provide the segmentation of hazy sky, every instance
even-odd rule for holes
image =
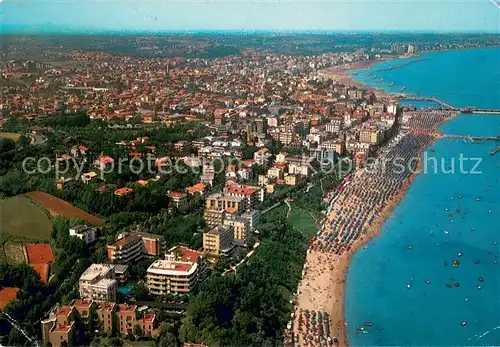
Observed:
[[[0,0],[1,16],[0,21],[5,29],[22,26],[37,28],[41,26],[56,28],[60,26],[69,29],[181,30],[202,29],[221,29],[236,30],[240,29],[297,30],[317,29],[324,30],[411,30],[442,31],[479,31],[500,32],[500,9],[497,0],[332,0],[310,1],[230,0],[222,1],[206,0],[202,1],[186,0],[129,0]]]

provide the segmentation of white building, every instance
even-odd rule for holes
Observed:
[[[116,300],[117,282],[115,279],[114,265],[110,264],[93,264],[81,275],[79,282],[79,291],[81,299],[91,299],[95,301],[102,302],[106,301],[109,302],[113,302]]]
[[[203,278],[206,272],[207,268],[206,264],[201,253],[185,247],[175,247],[170,249],[170,253],[166,255],[165,260],[157,260],[147,269],[147,286],[151,294],[158,295],[173,294],[182,295],[189,294],[198,284]]]
[[[97,236],[97,228],[93,227],[90,227],[86,225],[77,225],[75,226],[70,228],[69,231],[69,235],[72,236],[77,237],[84,241],[87,245],[95,241]]]

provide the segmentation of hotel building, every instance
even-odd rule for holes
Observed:
[[[232,254],[234,247],[233,240],[234,242],[234,235],[232,227],[225,225],[220,225],[203,234],[203,249],[209,254],[217,256],[229,256]]]
[[[107,246],[108,258],[111,262],[119,264],[127,264],[133,261],[140,259],[143,255],[143,241],[140,235],[134,234],[129,234],[119,239],[114,243]]]
[[[173,294],[182,295],[189,294],[195,288],[206,273],[207,267],[204,259],[202,253],[190,249],[185,247],[175,247],[170,250],[170,253],[166,255],[165,260],[157,260],[147,269],[147,286],[151,294],[158,295]]]
[[[108,264],[93,264],[81,275],[79,282],[79,288],[80,298],[85,299],[91,299],[98,302],[109,301],[116,301],[117,282],[115,279],[115,274],[114,265]]]

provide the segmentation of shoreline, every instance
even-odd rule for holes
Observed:
[[[304,274],[299,284],[294,316],[294,325],[293,334],[297,334],[298,317],[306,310],[313,308],[319,312],[328,313],[331,336],[338,338],[337,345],[344,346],[349,346],[345,307],[347,274],[354,254],[362,247],[380,234],[384,224],[392,215],[394,211],[406,196],[409,188],[420,173],[423,165],[423,152],[440,138],[433,135],[433,139],[419,150],[417,170],[404,181],[403,187],[388,200],[378,216],[372,222],[365,233],[356,240],[348,250],[338,255],[326,253],[315,249],[308,249],[304,270]],[[343,72],[343,78],[350,80],[351,85],[356,85],[373,92],[378,97],[386,98],[390,100],[394,98],[393,94],[380,90],[378,94],[374,92],[374,88],[355,82],[347,72],[369,68],[384,60],[378,60],[362,66],[358,66],[347,69],[336,69]],[[442,124],[455,118],[461,112],[457,112],[452,116],[434,125],[434,134],[440,134],[439,128]],[[333,216],[333,212],[325,217],[326,223]],[[302,338],[297,342],[303,344]],[[317,295],[318,292],[325,295]]]

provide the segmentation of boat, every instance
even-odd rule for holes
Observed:
[[[454,285],[455,287],[459,287],[461,285],[457,282],[455,282]]]
[[[393,86],[394,84],[394,82],[390,82],[390,84],[388,85]]]
[[[426,279],[423,281],[427,284],[431,284],[431,281],[427,279]]]
[[[465,322],[464,320],[462,323],[461,321],[461,326],[466,326],[467,324],[466,320]]]
[[[401,92],[404,92],[406,89],[404,86],[401,88]]]
[[[478,281],[480,282],[484,282],[484,279],[482,277],[478,277]]]
[[[447,285],[446,283],[446,287],[451,288],[452,288],[452,285],[448,283]]]
[[[367,328],[368,327],[372,326],[372,323],[370,322],[364,322],[364,324]]]

